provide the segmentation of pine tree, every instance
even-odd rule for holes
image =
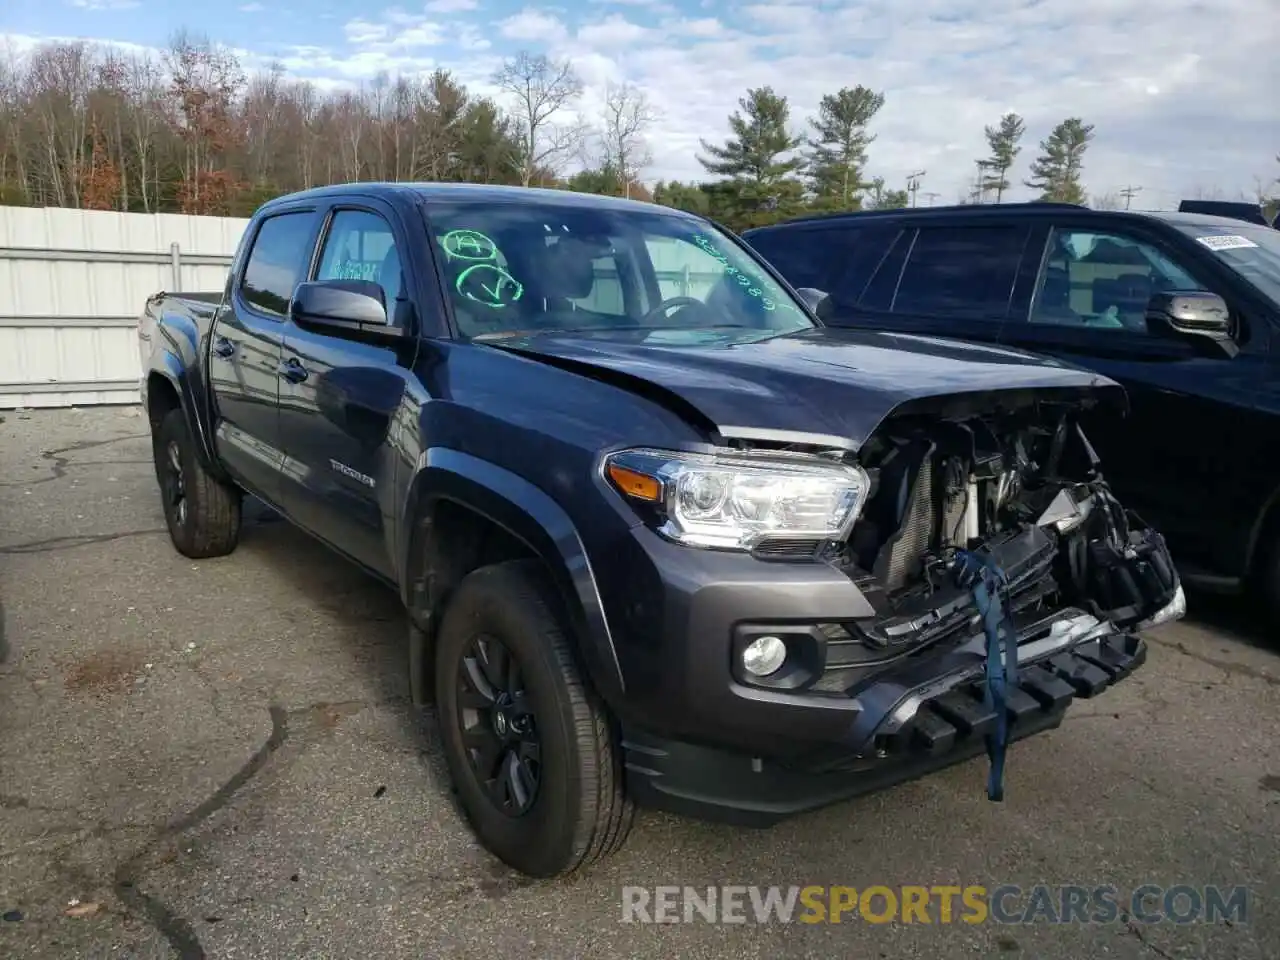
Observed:
[[[988,126],[984,128],[985,136],[991,151],[989,158],[985,161],[987,174],[982,180],[980,189],[984,192],[991,190],[996,190],[996,203],[1001,202],[1003,192],[1011,186],[1007,176],[1021,150],[1020,141],[1025,131],[1025,123],[1019,115],[1011,112],[1002,117],[997,127]]]
[[[799,202],[804,188],[794,176],[804,163],[801,157],[785,157],[803,141],[788,131],[789,108],[786,98],[775,93],[770,86],[748,89],[747,96],[738,100],[741,110],[730,115],[729,124],[733,135],[722,147],[700,141],[709,158],[696,158],[709,173],[728,178],[737,199],[732,226],[740,229],[785,217]]]
[[[867,148],[876,138],[867,132],[867,126],[882,107],[885,99],[883,94],[859,85],[822,96],[817,118],[809,121],[817,136],[807,158],[807,170],[812,189],[822,207],[835,210],[857,209],[861,205],[859,194],[867,185],[863,180]]]
[[[1031,178],[1024,182],[1027,186],[1040,191],[1040,200],[1080,204],[1085,202],[1086,196],[1081,181],[1083,156],[1094,135],[1092,124],[1084,124],[1080,118],[1068,118],[1056,126],[1047,139],[1040,141],[1041,154],[1031,165]]]

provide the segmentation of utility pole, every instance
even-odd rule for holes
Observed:
[[[928,172],[924,170],[910,174],[907,179],[908,184],[907,189],[911,197],[911,206],[916,207],[916,195],[919,189],[921,179]]]
[[[1130,185],[1119,191],[1121,196],[1125,198],[1125,209],[1129,211],[1132,198],[1143,189],[1141,186],[1134,186]]]
[[[925,192],[924,195],[925,196],[929,206],[933,206],[933,201],[940,197],[942,195],[937,192]]]

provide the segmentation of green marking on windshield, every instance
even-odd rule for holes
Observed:
[[[523,294],[523,286],[505,270],[491,263],[476,263],[462,272],[455,282],[455,288],[459,294],[473,301],[492,308],[502,308],[519,300]]]
[[[693,238],[693,242],[724,266],[727,274],[735,279],[738,283],[749,295],[758,299],[763,309],[771,312],[777,310],[777,303],[769,297],[765,296],[756,279],[739,269],[729,264],[727,256],[716,248],[708,238],[699,235]],[[792,305],[789,309],[796,310]]]
[[[481,232],[467,229],[458,229],[445,234],[440,242],[447,255],[458,259],[472,261],[491,261],[497,259],[498,247],[493,240]]]

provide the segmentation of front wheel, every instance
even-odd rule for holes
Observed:
[[[436,639],[436,699],[445,756],[463,811],[484,847],[513,868],[533,877],[564,876],[618,850],[627,836],[635,814],[624,790],[619,749],[607,711],[580,676],[565,628],[556,614],[555,595],[538,562],[510,561],[479,569],[462,580],[447,608]]]
[[[153,434],[153,454],[157,477],[161,490],[166,523],[175,548],[186,557],[200,559],[226,555],[233,551],[238,541],[241,519],[241,496],[239,490],[220,481],[205,470],[199,460],[187,421],[181,409],[174,409],[167,413]]]

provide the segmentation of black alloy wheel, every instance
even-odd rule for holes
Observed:
[[[457,674],[458,693],[457,704],[459,728],[472,770],[494,806],[509,817],[521,817],[530,810],[537,798],[541,774],[541,747],[537,722],[518,662],[507,647],[491,635],[477,635],[469,641],[459,662]]]
[[[186,488],[180,448],[175,440],[170,440],[167,445],[165,458],[162,470],[162,487],[164,496],[179,527],[185,527],[187,519],[187,505]]]
[[[617,723],[580,671],[571,633],[564,618],[564,602],[546,568],[538,559],[515,559],[496,563],[468,573],[452,592],[434,637],[434,683],[442,749],[460,808],[482,845],[507,865],[531,877],[566,876],[620,849],[634,820],[634,806],[627,797]]]

